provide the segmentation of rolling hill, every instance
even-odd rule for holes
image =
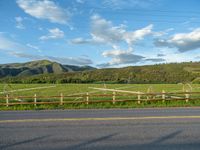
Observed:
[[[26,76],[30,76],[40,74],[47,74],[51,73],[56,74],[60,74],[66,72],[82,71],[87,70],[91,70],[96,68],[94,68],[89,66],[85,66],[81,67],[80,66],[64,65],[60,64],[56,62],[52,62],[48,60],[38,60],[40,61],[35,61],[24,63],[20,63],[4,64],[0,65],[0,77],[13,77],[17,76],[19,77]]]
[[[36,61],[20,64],[10,64],[0,65],[0,82],[7,83],[105,83],[103,82],[110,83],[186,83],[191,82],[196,83],[200,83],[200,62],[191,62],[177,63],[163,64],[140,66],[132,66],[121,68],[116,68],[98,69],[88,66],[78,67],[80,66],[63,65],[58,63],[45,60],[40,61]]]

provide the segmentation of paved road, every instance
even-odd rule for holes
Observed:
[[[104,150],[106,149],[117,150],[121,149],[126,150],[158,150],[162,149],[166,150],[170,149],[171,150],[189,150],[187,149],[195,150],[200,149],[200,108],[172,108],[170,109],[142,109],[96,110],[65,110],[43,111],[5,111],[0,112],[0,149],[3,150],[56,150]]]

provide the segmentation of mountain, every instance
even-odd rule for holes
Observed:
[[[190,82],[195,83],[200,83],[200,62],[189,62],[179,63],[161,64],[141,66],[132,66],[121,68],[96,69],[92,67],[88,66],[82,67],[66,65],[62,65],[54,62],[46,61],[38,61],[21,64],[15,64],[1,65],[0,70],[4,72],[4,78],[0,78],[0,82],[13,83],[106,83],[143,83],[147,84],[154,83],[186,83]],[[15,77],[8,77],[13,76]]]
[[[20,63],[4,64],[0,65],[0,77],[12,77],[16,76],[20,77],[25,76],[29,76],[41,74],[47,74],[51,73],[56,74],[60,74],[66,72],[82,71],[86,70],[90,70],[95,69],[95,68],[88,66],[81,66],[63,65],[56,62],[52,62],[48,60],[38,60],[40,61],[35,61],[24,63]]]

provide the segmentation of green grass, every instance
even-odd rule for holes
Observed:
[[[36,90],[38,89],[24,91],[8,92],[14,90],[31,88],[42,87],[52,86],[52,84],[12,84],[10,85],[0,84],[0,92],[6,91],[11,97],[26,96],[34,96],[35,93],[38,96],[59,96],[61,92],[66,96],[74,94],[84,94],[87,92],[93,92],[90,94],[112,94],[112,92],[108,92],[95,90],[88,88],[90,87],[94,87],[116,89],[131,91],[135,91],[148,92],[146,91],[155,92],[162,92],[163,89],[166,92],[179,92],[183,91],[183,87],[188,90],[190,89],[188,85],[176,84],[105,84],[107,85],[99,84],[55,84],[56,87]],[[196,98],[196,101],[190,101],[187,103],[184,101],[166,101],[164,104],[162,101],[154,102],[143,102],[140,104],[136,104],[138,103],[134,101],[128,102],[118,102],[114,105],[108,102],[104,103],[93,103],[88,105],[84,104],[80,104],[48,105],[37,105],[36,107],[33,105],[18,105],[6,107],[7,106],[0,106],[0,110],[29,110],[52,109],[79,109],[104,108],[135,108],[158,107],[175,107],[196,106],[200,106],[200,95],[192,95],[191,98]],[[85,97],[77,97],[79,96],[71,98],[65,98],[64,101],[72,101],[85,100]],[[113,97],[90,97],[90,100],[111,100]],[[196,84],[192,84],[192,92],[200,92],[200,85]],[[116,99],[136,99],[136,96],[128,96],[126,95],[122,97],[116,96]],[[58,101],[61,99],[57,98],[53,99],[37,99],[37,101]],[[25,101],[33,102],[33,99],[21,99]],[[0,103],[6,103],[5,99],[0,99]],[[1,93],[0,97],[5,97],[6,93]],[[16,102],[16,100],[12,99],[14,100],[9,100],[9,102]],[[146,98],[146,95],[141,98]],[[178,95],[183,97],[185,95]],[[116,93],[119,94],[121,93]]]
[[[110,103],[100,103],[85,105],[87,104],[74,104],[56,105],[36,105],[38,106],[30,105],[18,105],[6,107],[7,106],[0,106],[0,110],[41,110],[60,109],[102,109],[121,108],[149,108],[160,107],[158,108],[167,107],[189,107],[200,106],[200,100],[196,101],[190,101],[186,103],[185,101],[167,102],[164,103],[160,101],[161,102],[144,102],[140,104],[138,104],[135,102],[118,102],[115,104],[114,105]]]
[[[64,93],[62,94],[66,95],[81,93],[88,92],[97,91],[96,93],[106,93],[104,92],[98,92],[97,90],[90,89],[87,87],[97,87],[104,88],[104,85],[102,84],[10,84],[10,86],[7,85],[5,88],[7,92],[13,90],[30,88],[41,87],[45,87],[54,85],[57,87],[53,88],[42,89],[38,90],[22,91],[10,93],[8,94],[11,94],[15,96],[30,96],[35,94],[43,96],[47,96],[59,95],[60,93]],[[183,85],[181,84],[106,84],[107,89],[108,88],[115,89],[119,89],[131,91],[136,91],[147,92],[148,88],[150,88],[151,86],[152,92],[160,92],[163,90],[165,90],[167,92],[171,92],[182,91],[183,87]],[[200,85],[198,84],[193,84],[192,87],[193,87],[193,91],[200,91]],[[0,84],[0,92],[4,91],[4,88],[5,84]],[[0,94],[1,97],[4,94]],[[108,93],[110,92],[105,92]]]

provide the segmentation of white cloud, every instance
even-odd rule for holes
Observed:
[[[50,32],[48,34],[40,37],[39,39],[42,40],[55,39],[59,39],[64,37],[64,32],[58,28],[53,28],[55,29],[51,29],[47,30]]]
[[[112,59],[108,63],[100,64],[97,66],[103,67],[107,67],[128,64],[134,64],[143,61],[145,61],[145,57],[138,55],[133,54],[133,46],[137,41],[142,40],[147,36],[154,33],[152,31],[153,25],[151,25],[151,24],[141,29],[140,29],[133,31],[128,31],[126,30],[126,26],[122,24],[118,26],[114,26],[112,22],[107,20],[103,18],[98,15],[95,15],[91,17],[91,38],[85,39],[81,38],[81,37],[71,40],[71,43],[76,44],[97,44],[110,45],[115,50],[106,51],[102,53],[102,56],[111,58]],[[128,50],[121,50],[119,45],[123,43],[126,43],[128,46]],[[151,59],[153,60],[151,61],[157,61],[155,60]]]
[[[71,40],[70,43],[75,44],[83,44],[95,42],[93,40],[89,39],[84,39],[80,37],[81,38],[76,38]]]
[[[49,0],[17,0],[17,3],[19,6],[21,8],[28,14],[36,18],[41,19],[46,19],[50,21],[50,22],[62,24],[67,24],[67,22],[69,19],[71,15],[69,11],[65,9],[64,9],[59,6],[54,2]]]
[[[160,50],[158,49],[160,51],[157,55],[157,56],[154,57],[159,58],[165,59],[165,62],[170,63],[172,63],[177,62],[175,63],[182,62],[186,62],[195,60],[195,58],[197,55],[198,54],[194,51],[190,51],[183,53],[177,52],[177,50],[173,48],[160,48]]]
[[[141,40],[146,36],[151,34],[152,32],[153,25],[151,24],[152,25],[148,25],[147,27],[131,32],[127,32],[124,34],[124,38],[126,42],[130,45],[134,44],[136,41]]]
[[[200,48],[200,28],[196,28],[198,29],[194,29],[192,32],[188,33],[179,33],[174,35],[168,39],[159,39],[155,40],[155,45],[159,47],[166,47],[173,48],[177,48],[179,52],[184,52],[197,49]]]
[[[155,32],[153,32],[154,37],[161,37],[165,35],[166,35],[170,34],[168,33],[174,30],[174,28],[169,28],[163,31]]]
[[[111,59],[112,60],[106,63],[100,64],[97,66],[102,67],[111,67],[113,66],[118,67],[122,65],[131,65],[143,62],[143,63],[148,62],[155,62],[153,63],[158,62],[156,63],[167,61],[163,58],[148,58],[144,56],[140,55],[135,55],[133,52],[133,50],[124,50],[116,49],[118,50],[114,50],[104,51],[102,54],[102,56],[106,57],[110,57]]]
[[[118,26],[114,26],[111,21],[108,21],[98,15],[95,15],[91,17],[91,38],[89,39],[78,38],[74,39],[71,40],[71,43],[76,44],[87,44],[85,43],[94,44],[108,44],[113,46],[113,47],[120,42],[125,42],[130,46],[136,42],[136,41],[141,40],[146,36],[151,34],[152,32],[153,25],[149,25],[146,27],[133,31],[126,31],[125,26],[126,28],[126,26],[122,24]]]
[[[64,57],[48,56],[36,55],[24,53],[12,52],[9,53],[9,54],[16,57],[29,59],[32,60],[38,60],[47,59],[49,60],[58,62],[63,64],[76,65],[90,65],[94,63],[88,58],[78,57],[75,58],[71,57]]]
[[[101,54],[105,57],[110,57],[111,59],[112,60],[106,63],[100,64],[97,66],[102,67],[106,67],[117,66],[127,64],[134,64],[142,61],[145,57],[141,56],[142,55],[138,55],[132,54],[134,53],[130,50],[108,50],[110,51],[106,51]]]
[[[119,42],[121,41],[123,37],[122,37],[125,32],[124,26],[123,25],[119,26],[114,26],[113,27],[112,22],[106,20],[97,15],[95,15],[91,17],[91,35],[93,40],[96,41],[104,43],[112,43]]]
[[[16,24],[16,28],[21,29],[25,29],[25,27],[23,23],[24,18],[23,18],[19,16],[20,17],[15,17]]]
[[[121,50],[108,50],[110,51],[105,51],[101,54],[105,57],[114,57],[122,55],[126,54],[125,55],[133,53],[131,52],[133,51]]]

